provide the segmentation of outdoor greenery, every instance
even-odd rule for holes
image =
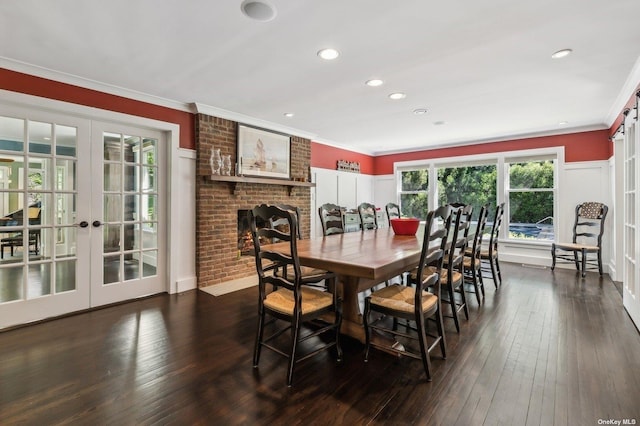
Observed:
[[[428,169],[417,170],[402,172],[402,191],[400,199],[401,205],[401,211],[404,216],[426,219],[428,208]]]
[[[509,164],[510,189],[528,189],[524,192],[511,192],[509,197],[510,201],[510,211],[511,215],[510,222],[515,223],[536,223],[545,219],[553,216],[554,195],[551,190],[554,186],[554,167],[552,161],[539,161],[537,162],[515,163]]]
[[[553,221],[554,195],[554,162],[550,160],[508,163],[509,181],[507,186],[510,216],[509,220],[510,234],[511,238],[533,238],[526,228],[531,224],[544,224],[551,225]],[[439,168],[437,172],[438,184],[438,205],[453,203],[472,204],[475,213],[484,205],[488,205],[491,212],[495,211],[497,200],[497,165],[482,165],[477,166]],[[428,210],[428,169],[402,172],[401,212],[406,216],[425,218]]]
[[[495,210],[496,202],[497,168],[495,165],[484,165],[482,166],[445,168],[438,169],[438,193],[439,205],[454,203],[472,204],[474,212],[479,212],[482,206],[488,204],[490,211]]]

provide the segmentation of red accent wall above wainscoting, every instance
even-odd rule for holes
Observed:
[[[565,146],[565,162],[572,162],[606,160],[612,156],[612,145],[609,139],[609,129],[602,130],[522,139],[469,145],[376,156],[375,157],[312,142],[312,154],[311,163],[312,167],[331,169],[336,169],[336,161],[340,159],[361,162],[361,173],[377,175],[392,174],[394,163],[403,161],[462,156],[500,152],[562,146]]]
[[[372,175],[376,174],[374,168],[374,157],[364,154],[335,147],[316,142],[311,142],[311,167],[336,170],[338,160],[343,160],[351,162],[356,162],[360,163],[360,172],[363,174],[367,174]]]
[[[123,97],[30,75],[6,69],[0,67],[0,89],[12,91],[77,104],[137,116],[178,124],[180,128],[180,148],[195,149],[194,128],[194,117],[191,113]]]

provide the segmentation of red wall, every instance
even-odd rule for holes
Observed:
[[[531,138],[498,142],[493,142],[453,147],[378,156],[374,158],[374,166],[375,174],[392,174],[394,162],[437,158],[461,156],[529,149],[564,146],[565,150],[565,162],[608,160],[611,156],[612,145],[609,139],[609,129],[597,131]]]
[[[193,114],[186,112],[126,98],[47,79],[0,68],[0,89],[68,102],[106,110],[174,123],[180,125],[180,148],[195,149],[194,128],[194,121]]]
[[[312,155],[311,166],[328,169],[336,169],[336,160],[344,160],[361,162],[361,173],[377,175],[392,174],[394,162],[461,156],[476,155],[490,153],[561,146],[565,148],[565,162],[608,160],[612,154],[612,145],[609,139],[610,130],[606,129],[595,131],[504,141],[435,149],[415,151],[411,152],[376,156],[371,156],[312,142]]]
[[[407,153],[372,156],[330,146],[315,142],[311,143],[311,166],[336,170],[337,160],[343,160],[360,163],[362,173],[374,175],[389,174],[393,173],[393,162],[459,156],[558,146],[565,146],[565,158],[566,162],[605,160],[612,156],[612,145],[609,140],[609,136],[619,126],[619,118],[611,129],[552,136],[540,137],[427,150],[423,150]],[[190,113],[80,87],[0,68],[0,89],[8,90],[97,108],[174,123],[180,125],[180,148],[195,149],[194,124],[194,116]],[[629,107],[635,102],[635,94],[629,101]]]
[[[371,175],[375,174],[374,163],[374,157],[368,155],[326,145],[316,142],[311,142],[311,167],[337,170],[337,161],[341,160],[360,163],[360,169],[361,173]]]

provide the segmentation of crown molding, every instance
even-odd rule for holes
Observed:
[[[620,115],[628,102],[635,94],[640,84],[640,57],[635,62],[633,67],[616,99],[612,105],[606,118],[606,122],[609,129],[613,125],[615,121]]]
[[[0,67],[13,71],[22,73],[63,83],[130,99],[185,112],[190,112],[190,108],[189,104],[160,97],[113,85],[50,69],[14,60],[0,56]]]
[[[299,129],[286,126],[239,113],[196,102],[191,104],[191,112],[200,114],[204,114],[229,120],[282,133],[296,136],[312,140],[315,140],[316,135]]]

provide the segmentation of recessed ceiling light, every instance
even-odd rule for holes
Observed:
[[[326,48],[318,51],[317,54],[320,58],[327,60],[331,60],[335,59],[339,56],[339,52],[336,50],[332,48]]]
[[[563,58],[567,56],[572,53],[572,49],[562,49],[552,54],[551,57],[554,59],[558,59]]]
[[[241,5],[241,10],[243,14],[251,19],[263,22],[271,21],[276,15],[276,10],[273,6],[268,3],[264,1],[248,0],[244,0]]]
[[[413,114],[418,115],[423,115],[427,113],[427,109],[423,108],[418,108],[413,110]]]
[[[562,121],[558,123],[560,126],[563,126],[568,124],[568,121]]]
[[[382,85],[383,84],[383,80],[379,79],[372,79],[367,81],[366,80],[365,84],[371,87],[377,87]]]
[[[288,118],[290,118],[294,116],[294,113],[288,112],[286,113],[283,114],[283,115]]]
[[[445,123],[445,121],[437,121],[433,123],[433,124],[437,126],[444,125]]]
[[[406,98],[406,94],[401,92],[394,92],[396,93],[392,93],[388,96],[390,99],[397,100],[398,100]]]

